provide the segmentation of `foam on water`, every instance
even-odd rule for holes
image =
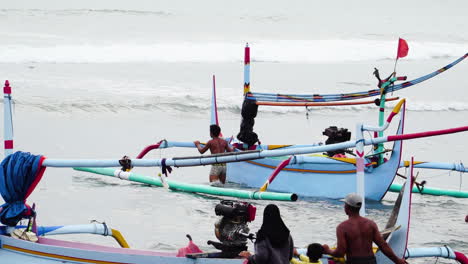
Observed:
[[[60,112],[65,113],[82,112],[125,112],[131,110],[150,112],[155,111],[199,112],[209,112],[210,106],[205,97],[192,96],[187,101],[176,96],[168,97],[155,96],[150,98],[140,99],[136,97],[132,98],[113,98],[109,99],[99,98],[76,98],[58,101],[53,98],[48,98],[16,99],[14,104],[19,107],[38,109],[48,112]],[[435,101],[427,102],[414,100],[406,106],[408,111],[421,112],[459,112],[468,111],[468,103],[461,101]],[[376,110],[377,108],[373,103],[367,105],[363,105],[332,107],[307,107],[311,113],[330,112],[355,112]],[[295,113],[303,113],[308,111],[303,107],[290,107],[260,106],[259,112],[280,114]],[[232,100],[227,99],[218,101],[218,111],[240,114],[241,106],[241,100]],[[393,110],[394,104],[390,104],[385,108],[389,111]]]
[[[109,44],[92,43],[74,44],[62,44],[54,41],[54,37],[41,36],[47,42],[56,42],[52,44],[41,43],[6,45],[0,44],[0,55],[2,62],[13,63],[39,62],[44,63],[114,63],[137,62],[236,62],[244,60],[241,54],[243,42],[167,42],[137,43],[133,42]],[[325,39],[323,40],[265,40],[254,42],[255,50],[252,54],[252,61],[269,62],[296,63],[318,63],[364,61],[395,60],[396,41],[356,39]],[[411,55],[406,60],[420,60],[457,57],[467,52],[467,46],[463,44],[451,43],[413,41],[411,45]]]

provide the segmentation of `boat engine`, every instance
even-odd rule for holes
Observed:
[[[349,129],[343,128],[339,128],[339,129],[335,126],[329,126],[331,127],[325,129],[322,134],[328,137],[328,138],[325,143],[326,144],[332,144],[344,142],[349,141],[351,138],[351,132],[347,130]],[[331,157],[332,157],[337,154],[345,154],[346,150],[347,149],[341,149],[339,150],[329,151],[325,154]]]
[[[251,203],[228,200],[224,200],[215,206],[215,214],[222,217],[215,223],[215,235],[220,242],[213,241],[209,240],[207,243],[214,246],[217,249],[221,250],[222,257],[227,258],[236,258],[241,251],[247,250],[247,239],[254,240],[254,235],[249,232],[250,230],[247,224],[255,219],[256,208]]]

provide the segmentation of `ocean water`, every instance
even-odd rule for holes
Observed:
[[[406,39],[410,48],[409,55],[397,62],[397,73],[412,79],[436,70],[468,52],[468,23],[466,19],[468,4],[462,1],[394,1],[388,4],[365,0],[358,3],[350,1],[237,1],[230,3],[215,1],[47,1],[0,1],[0,80],[9,80],[13,88],[15,148],[53,158],[120,158],[124,155],[135,157],[141,149],[162,139],[177,141],[207,140],[212,74],[216,75],[220,123],[225,137],[239,133],[243,83],[243,49],[247,41],[251,48],[251,89],[260,92],[318,93],[338,93],[375,89],[376,79],[371,75],[376,66],[384,77],[393,71],[398,37]],[[81,224],[94,220],[104,221],[124,234],[133,248],[174,251],[186,244],[185,234],[189,232],[202,248],[209,249],[205,242],[214,238],[213,225],[216,220],[214,208],[221,198],[175,192],[64,169],[50,168],[28,201],[37,203],[39,225]],[[407,132],[419,132],[467,125],[468,103],[468,61],[463,61],[452,69],[428,81],[392,94],[407,99]],[[261,107],[254,127],[263,143],[280,144],[301,144],[324,141],[321,131],[331,125],[349,128],[353,132],[357,122],[377,124],[377,109],[374,105],[336,108],[310,108],[308,119],[304,108]],[[458,251],[468,253],[468,224],[464,222],[468,200],[454,198],[414,195],[409,246],[416,247],[449,245]],[[301,200],[295,203],[277,202],[297,246],[304,246],[312,242],[335,244],[335,226],[346,218],[340,201],[316,198]],[[404,142],[404,159],[445,162],[467,162],[468,133],[458,134]],[[468,190],[466,176],[451,172],[419,170],[419,179],[428,181],[427,187]],[[381,203],[369,203],[368,215],[383,227],[397,195],[389,192]],[[170,177],[184,182],[207,183],[209,167],[177,168]],[[194,149],[170,149],[150,154],[154,158],[198,154]],[[257,220],[250,225],[253,232],[259,229],[266,201],[251,201],[258,209]],[[96,241],[105,244],[114,244],[108,238],[69,236],[74,240]],[[159,169],[139,168],[135,172],[156,176]]]

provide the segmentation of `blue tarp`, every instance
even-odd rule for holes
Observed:
[[[18,151],[8,156],[2,161],[0,171],[0,192],[3,198],[6,203],[0,206],[0,222],[6,225],[15,226],[29,211],[25,203],[26,198],[32,191],[31,187],[37,183],[41,176],[40,169],[41,155],[35,155],[25,152]]]

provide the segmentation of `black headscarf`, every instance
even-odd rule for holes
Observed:
[[[280,215],[279,208],[273,204],[269,204],[264,211],[263,223],[260,229],[257,233],[257,241],[261,241],[268,238],[272,245],[272,246],[276,248],[281,247],[288,242],[290,232],[284,223]]]

